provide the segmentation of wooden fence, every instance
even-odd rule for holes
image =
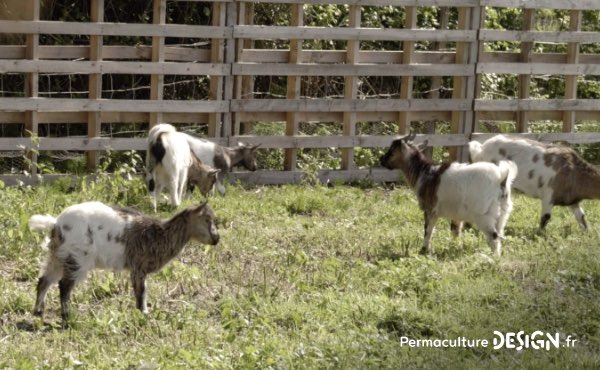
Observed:
[[[491,121],[514,121],[518,133],[528,133],[528,122],[543,120],[562,121],[562,133],[526,134],[544,141],[561,140],[570,143],[600,143],[600,133],[575,133],[575,122],[585,120],[600,120],[600,100],[577,99],[578,76],[600,74],[600,55],[580,53],[580,44],[600,42],[600,32],[581,32],[581,12],[600,9],[599,0],[303,0],[256,0],[249,2],[234,0],[212,1],[212,25],[166,24],[166,0],[153,0],[152,24],[104,23],[104,0],[90,0],[90,21],[81,23],[40,20],[40,0],[28,0],[27,20],[0,20],[0,34],[25,34],[25,45],[0,45],[0,73],[16,73],[25,75],[24,97],[0,97],[0,124],[21,124],[35,136],[41,123],[86,123],[89,131],[87,137],[0,138],[0,151],[55,150],[87,151],[89,167],[94,168],[101,150],[145,150],[145,138],[109,138],[100,136],[101,123],[172,122],[208,125],[208,138],[224,145],[244,141],[284,151],[284,170],[234,173],[234,178],[256,183],[284,183],[301,181],[302,173],[297,167],[298,151],[304,148],[336,148],[341,154],[341,168],[322,169],[319,174],[322,179],[354,180],[359,179],[396,180],[398,173],[381,169],[356,168],[355,153],[356,147],[387,147],[394,135],[357,135],[357,122],[398,122],[400,134],[408,132],[413,121],[445,121],[450,123],[451,134],[433,134],[425,136],[432,146],[455,147],[454,155],[464,159],[463,148],[471,138],[483,139],[490,135],[480,133],[480,123]],[[108,74],[151,75],[150,100],[102,99],[102,76]],[[89,90],[87,99],[42,98],[38,90],[40,75],[53,74],[88,74]],[[209,96],[204,100],[163,100],[164,75],[210,76]],[[345,27],[313,27],[304,25],[304,4],[347,4],[349,17]],[[403,28],[366,28],[361,26],[361,9],[365,6],[403,6],[406,15]],[[480,89],[482,77],[490,74],[510,74],[518,77],[518,97],[483,100]],[[308,98],[301,96],[301,80],[308,76],[343,77],[344,92],[342,97]],[[363,76],[399,77],[401,82],[396,98],[366,99],[359,94],[358,86]],[[442,22],[441,29],[417,29],[417,17],[420,7],[455,7],[458,12],[457,28],[451,30]],[[255,3],[289,3],[292,18],[289,26],[254,25]],[[486,12],[493,7],[522,7],[522,30],[484,29]],[[530,98],[530,80],[537,75],[565,75],[565,93],[562,99]],[[535,17],[537,8],[564,9],[569,12],[569,31],[561,32],[535,30]],[[284,99],[253,99],[253,80],[258,76],[269,76],[286,79],[287,89]],[[444,77],[452,79],[452,97],[444,100],[434,90],[427,99],[415,99],[413,83],[418,76],[431,76],[434,89]],[[341,135],[307,136],[299,133],[300,122],[339,122],[342,127]],[[40,46],[40,34],[89,35],[89,45]],[[279,136],[246,136],[244,126],[258,121],[284,125],[284,134]],[[167,37],[189,37],[211,39],[210,51],[165,44]],[[152,45],[116,46],[102,44],[106,36],[151,36]],[[346,43],[346,50],[317,50],[303,48],[303,40],[340,40]],[[485,44],[497,41],[510,41],[520,43],[520,52],[487,52]],[[361,50],[361,43],[382,40],[398,42],[402,50]],[[535,43],[567,44],[566,53],[536,53]],[[257,40],[289,39],[288,49],[255,48]],[[418,42],[438,43],[438,50],[417,50]],[[9,182],[24,178],[23,174],[0,177]]]

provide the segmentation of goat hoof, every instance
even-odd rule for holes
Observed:
[[[423,255],[427,255],[428,253],[428,249],[424,247],[422,247],[419,252],[419,254]]]

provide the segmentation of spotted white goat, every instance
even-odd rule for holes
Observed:
[[[33,314],[43,315],[45,297],[50,286],[58,281],[62,312],[63,324],[67,324],[70,295],[75,284],[83,280],[89,271],[95,268],[118,270],[129,270],[136,299],[136,307],[142,311],[147,312],[145,280],[148,274],[158,271],[171,260],[178,255],[188,241],[194,239],[201,243],[216,245],[220,241],[212,210],[206,203],[183,210],[168,220],[153,218],[131,209],[111,207],[99,202],[87,202],[68,207],[56,218],[49,215],[34,215],[29,219],[30,230],[50,230],[50,238],[46,238],[46,245],[49,252],[37,285],[37,297]]]
[[[587,229],[584,212],[580,205],[580,201],[586,199],[600,199],[600,171],[592,165],[584,160],[571,148],[555,145],[545,144],[532,140],[502,135],[496,135],[482,144],[476,141],[469,142],[471,159],[475,162],[480,161],[497,162],[504,159],[511,160],[518,164],[519,172],[514,184],[515,188],[530,196],[541,199],[542,206],[539,228],[544,229],[551,217],[551,211],[554,205],[569,207],[582,228]]]
[[[256,158],[256,151],[259,145],[251,145],[244,143],[240,143],[236,146],[230,147],[225,147],[207,140],[199,138],[186,134],[188,143],[192,151],[203,163],[220,170],[220,172],[217,176],[217,180],[216,185],[217,189],[221,195],[225,195],[225,188],[223,184],[223,178],[234,166],[242,166],[250,171],[256,171],[257,167]]]
[[[404,174],[410,186],[417,195],[420,207],[424,211],[425,219],[423,252],[430,253],[430,240],[439,216],[447,218],[454,224],[453,233],[458,236],[463,220],[476,226],[485,234],[488,244],[498,256],[501,252],[501,243],[500,238],[503,234],[505,225],[512,210],[511,185],[517,173],[517,166],[509,161],[502,161],[497,165],[490,163],[467,164],[454,162],[435,165],[425,157],[419,148],[412,144],[415,134],[393,141],[390,148],[380,159],[381,164],[388,169],[400,169]]]
[[[146,165],[148,189],[153,194],[153,207],[156,212],[158,198],[164,187],[168,188],[171,205],[176,207],[180,205],[183,197],[185,186],[188,181],[191,188],[198,187],[202,194],[207,195],[216,182],[218,170],[206,165],[196,158],[188,145],[186,135],[178,132],[171,124],[158,124],[151,129],[148,136],[148,148],[146,156]]]

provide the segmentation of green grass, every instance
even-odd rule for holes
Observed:
[[[231,185],[225,198],[217,196],[209,199],[218,219],[221,243],[213,249],[191,243],[178,259],[148,280],[151,313],[145,316],[136,311],[127,274],[97,271],[75,289],[72,305],[73,317],[70,330],[60,330],[60,307],[56,287],[49,292],[44,321],[31,315],[36,281],[44,253],[39,246],[42,236],[28,232],[25,221],[34,213],[59,213],[66,205],[93,199],[137,207],[149,213],[151,204],[140,181],[119,179],[92,184],[42,186],[32,189],[3,188],[0,193],[0,368],[31,368],[345,368],[598,368],[600,364],[600,247],[600,203],[583,202],[591,229],[583,234],[568,210],[556,208],[545,236],[537,232],[539,201],[515,195],[515,210],[509,222],[502,257],[493,257],[482,234],[468,229],[460,240],[452,239],[447,221],[440,221],[432,241],[436,256],[421,256],[423,218],[413,194],[407,189],[290,186],[245,188]],[[541,331],[577,337],[576,347],[547,350],[474,348],[411,348],[399,345],[402,335],[417,339],[451,339],[461,337],[492,340],[494,331]],[[164,218],[170,214],[166,206],[160,210]]]

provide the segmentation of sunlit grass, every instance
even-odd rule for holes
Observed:
[[[32,213],[58,214],[65,206],[85,200],[97,199],[136,207],[148,213],[151,208],[141,181],[116,181],[71,189],[47,186],[32,189],[0,188],[1,215],[0,244],[0,354],[0,367],[21,368],[53,367],[131,368],[382,368],[598,368],[599,354],[600,204],[590,201],[583,204],[592,229],[583,233],[568,210],[555,208],[546,234],[538,234],[539,201],[515,195],[515,210],[509,222],[502,257],[494,257],[479,231],[468,229],[460,239],[452,239],[447,222],[440,221],[432,241],[435,256],[421,256],[423,218],[413,194],[407,189],[293,186],[244,188],[229,186],[226,197],[213,197],[209,200],[218,218],[221,244],[210,249],[192,242],[174,262],[148,279],[150,312],[146,317],[136,311],[127,274],[96,271],[74,291],[72,328],[62,332],[57,288],[50,290],[44,321],[31,315],[38,268],[44,252],[38,247],[42,236],[28,232],[25,222]],[[577,347],[546,351],[481,348],[410,348],[400,345],[400,337],[407,336],[417,339],[466,337],[492,340],[494,331],[557,332],[578,338]],[[172,213],[163,205],[160,214],[165,218]]]

